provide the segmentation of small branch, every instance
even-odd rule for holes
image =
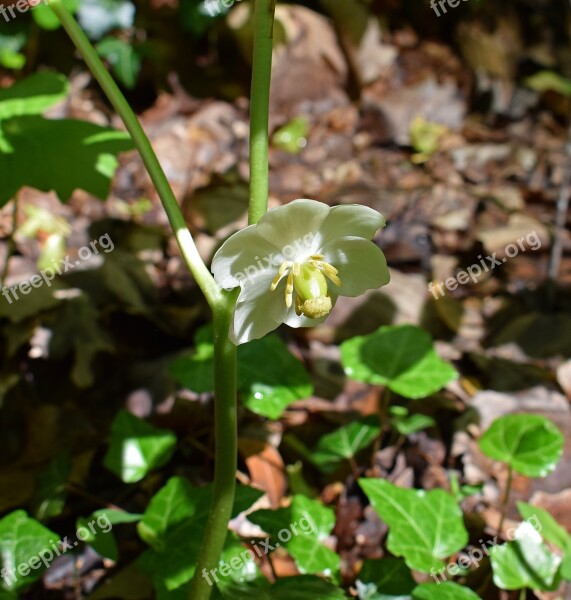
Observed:
[[[509,503],[510,496],[513,479],[513,469],[510,465],[508,473],[508,477],[504,494],[501,517],[500,522],[498,528],[498,535],[501,535],[503,526],[506,516]]]

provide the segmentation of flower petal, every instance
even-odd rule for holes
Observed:
[[[329,315],[327,315],[319,319],[311,319],[303,315],[298,316],[293,305],[289,310],[286,318],[284,322],[289,326],[294,328],[309,327],[314,327],[322,323],[327,319]],[[331,298],[333,307],[334,307],[338,296],[331,294]]]
[[[385,225],[386,221],[384,217],[380,213],[373,209],[362,205],[340,205],[332,208],[329,214],[324,221],[320,229],[321,241],[322,247],[340,238],[348,236],[360,237],[371,240],[379,229]]]
[[[270,332],[274,330],[285,320],[288,310],[285,304],[283,293],[279,294],[279,290],[259,296],[253,300],[238,301],[235,311],[232,326],[230,330],[230,340],[237,345],[256,339],[260,339]]]
[[[377,289],[389,283],[390,276],[384,254],[373,242],[356,237],[345,237],[332,242],[320,250],[326,261],[338,269],[338,276],[343,284],[339,287],[328,281],[328,288],[335,294],[353,297],[359,296],[369,289]]]
[[[307,257],[315,253],[320,244],[319,230],[331,209],[326,204],[312,200],[299,199],[291,202],[287,205],[270,210],[260,220],[257,226],[258,233],[269,243],[278,248],[281,254],[288,260]]]
[[[275,273],[284,259],[277,251],[276,247],[260,236],[256,229],[256,225],[251,225],[236,233],[226,240],[216,253],[212,261],[211,270],[217,283],[224,289],[232,289],[238,286],[245,279],[252,281],[262,271],[271,270]]]

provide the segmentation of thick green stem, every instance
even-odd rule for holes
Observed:
[[[250,190],[249,223],[254,224],[267,212],[269,188],[268,150],[269,138],[269,109],[275,6],[276,0],[255,0],[255,23],[253,65],[250,107]]]
[[[84,59],[91,72],[102,88],[111,103],[123,121],[135,144],[162,202],[184,258],[190,270],[212,308],[223,301],[222,293],[200,256],[185,221],[175,196],[148,138],[133,111],[79,25],[60,0],[49,0],[49,4],[56,14],[62,25]]]
[[[230,521],[234,500],[236,480],[237,448],[236,366],[237,362],[237,348],[229,339],[228,335],[234,307],[234,299],[228,301],[228,307],[219,309],[214,312],[214,340],[215,382],[215,413],[216,417],[215,428],[216,443],[215,458],[215,472],[212,501],[204,538],[189,596],[189,600],[208,600],[212,592],[212,584],[215,579],[209,571],[217,566],[226,539],[228,523]]]

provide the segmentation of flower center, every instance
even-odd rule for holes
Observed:
[[[285,302],[288,309],[292,306],[295,292],[295,305],[296,313],[312,319],[318,319],[329,314],[332,309],[332,302],[328,289],[327,278],[340,288],[342,284],[338,276],[338,270],[324,260],[324,255],[313,255],[303,262],[296,262],[284,261],[280,266],[278,272],[271,285],[271,291],[275,290],[282,279],[287,276],[287,281],[285,289]]]

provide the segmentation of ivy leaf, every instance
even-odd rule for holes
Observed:
[[[10,591],[17,591],[21,590],[40,578],[46,567],[39,558],[41,551],[49,551],[53,557],[55,555],[50,546],[58,540],[59,536],[45,527],[36,520],[31,518],[22,510],[18,510],[9,514],[0,521],[0,555],[2,568],[7,569],[8,575],[3,576],[3,586]]]
[[[416,584],[405,562],[401,558],[387,557],[380,560],[366,560],[358,576],[357,585],[359,600],[412,600],[412,592]]]
[[[21,187],[30,186],[45,192],[54,191],[63,202],[67,201],[75,189],[80,188],[99,198],[107,198],[111,180],[118,165],[117,154],[132,149],[132,142],[126,133],[86,122],[71,120],[49,120],[39,116],[24,115],[0,121],[0,199],[0,207],[13,198]],[[35,167],[30,169],[30,163]]]
[[[184,585],[193,577],[211,501],[211,486],[196,488],[180,477],[173,477],[154,496],[137,528],[140,536],[151,548],[140,557],[138,564],[143,571],[152,575],[170,592]],[[261,491],[239,485],[236,492],[232,518],[253,505],[261,496]]]
[[[414,589],[412,597],[415,600],[480,600],[480,597],[470,589],[453,582],[443,582],[438,584],[434,583],[427,583],[419,585]]]
[[[451,365],[441,359],[434,349],[432,340],[428,333],[419,327],[409,325],[383,326],[371,335],[354,337],[341,344],[341,355],[346,375],[354,380],[377,385],[385,385],[394,392],[402,396],[413,399],[425,397],[439,390],[457,377],[457,373]]]
[[[80,517],[76,523],[76,529],[84,528],[81,539],[92,546],[98,554],[114,561],[118,561],[118,550],[114,535],[111,529],[114,525],[137,522],[140,521],[143,515],[128,512],[115,509],[101,509],[93,513],[88,517]]]
[[[118,476],[124,483],[134,483],[140,481],[152,470],[160,467],[167,463],[175,449],[177,441],[176,436],[170,431],[158,429],[148,423],[126,411],[122,409],[112,423],[111,440],[109,448],[104,458],[104,465]]]
[[[562,559],[551,551],[543,542],[540,534],[531,523],[523,522],[516,531],[515,541],[499,546],[493,547],[490,551],[490,556],[493,573],[493,579],[496,586],[505,590],[517,590],[525,588],[553,591],[559,587],[560,581],[559,569]]]
[[[332,432],[321,437],[312,455],[312,459],[315,464],[323,470],[327,471],[343,460],[353,459],[358,452],[371,444],[380,434],[381,429],[377,417],[371,416],[348,424]]]
[[[335,524],[335,514],[333,510],[324,506],[319,502],[300,495],[295,495],[289,507],[276,510],[259,510],[249,515],[248,519],[259,526],[270,535],[272,545],[276,547],[284,547],[293,558],[300,572],[304,574],[313,574],[325,572],[334,573],[339,570],[340,562],[340,556],[322,544],[330,534]]]
[[[561,567],[561,574],[564,579],[571,581],[571,536],[553,517],[548,511],[536,506],[522,502],[518,502],[517,505],[522,518],[529,522],[535,521],[535,527],[541,534],[544,539],[552,543],[565,552],[564,558]]]
[[[285,408],[295,401],[310,396],[313,392],[311,381],[301,362],[291,354],[285,343],[276,335],[269,335],[262,339],[238,346],[238,386],[244,405],[253,412],[271,419],[279,418]],[[185,355],[176,359],[171,363],[169,371],[176,382],[198,393],[211,392],[214,388],[213,351],[211,326],[200,329],[195,338],[196,349],[192,355]],[[264,369],[260,369],[259,364],[264,364]]]
[[[481,451],[492,459],[503,462],[512,467],[517,472],[529,477],[544,477],[554,470],[561,457],[563,451],[564,439],[562,434],[553,422],[543,416],[530,414],[512,414],[497,419],[481,437],[479,443]]]
[[[69,92],[69,85],[67,79],[62,75],[50,72],[43,72],[35,74],[4,89],[0,89],[0,120],[27,115],[40,115],[50,107],[66,98]]]
[[[403,557],[410,568],[422,572],[428,572],[432,569],[438,570],[444,565],[443,560],[465,546],[468,540],[468,534],[464,526],[462,512],[454,500],[445,492],[440,489],[429,491],[400,488],[385,480],[364,478],[359,480],[359,484],[367,496],[376,511],[389,527],[388,548],[395,556]]]

